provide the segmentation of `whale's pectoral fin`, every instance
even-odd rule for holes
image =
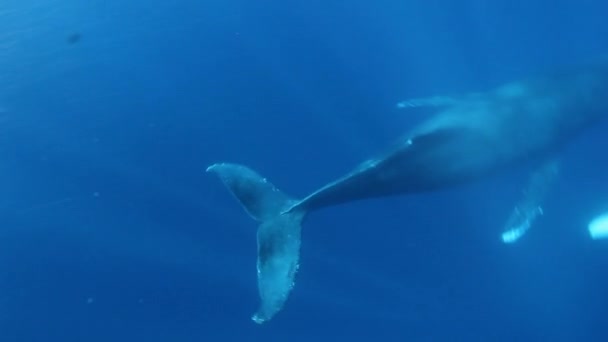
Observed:
[[[518,202],[507,222],[502,237],[503,243],[514,243],[528,231],[535,220],[538,216],[544,214],[541,206],[544,199],[557,177],[559,165],[557,161],[551,160],[532,173],[525,189],[523,198]]]
[[[244,166],[235,164],[222,163],[210,166],[206,171],[216,173],[249,214],[260,223],[257,233],[258,251],[257,266],[258,288],[261,301],[260,307],[252,318],[257,323],[262,323],[270,319],[281,310],[292,288],[299,261],[301,229],[301,222],[305,215],[305,211],[301,209],[288,210],[297,202],[285,195],[264,178],[252,170]]]
[[[404,109],[412,108],[429,107],[442,107],[451,105],[456,104],[457,100],[451,97],[441,96],[433,96],[435,97],[418,98],[414,98],[401,101],[397,103],[397,108]]]
[[[423,108],[438,108],[451,106],[459,104],[468,101],[474,100],[478,98],[480,94],[478,93],[470,93],[465,95],[452,97],[453,96],[438,96],[418,98],[414,98],[408,99],[398,102],[396,106],[400,109]]]

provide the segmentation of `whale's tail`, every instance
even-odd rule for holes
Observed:
[[[299,201],[290,198],[280,191],[273,185],[254,171],[242,165],[223,163],[219,163],[209,167],[206,171],[216,173],[226,186],[239,201],[252,218],[260,222],[257,233],[257,243],[258,247],[257,266],[258,288],[261,301],[260,307],[252,318],[256,323],[262,323],[272,318],[283,306],[294,284],[294,278],[298,268],[301,234],[301,223],[306,214],[305,210],[293,206]]]

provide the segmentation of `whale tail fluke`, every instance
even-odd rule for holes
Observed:
[[[257,245],[258,249],[257,264],[258,289],[261,302],[260,307],[252,318],[257,323],[262,323],[270,319],[281,310],[294,284],[294,278],[298,268],[301,239],[301,223],[306,214],[305,210],[293,207],[298,201],[287,196],[264,178],[254,171],[243,165],[224,163],[218,163],[209,167],[206,171],[216,173],[222,181],[243,206],[250,216],[260,223],[257,233]]]

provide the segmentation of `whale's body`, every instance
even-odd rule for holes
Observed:
[[[351,172],[313,192],[301,200],[292,199],[282,193],[264,178],[245,166],[223,163],[213,165],[207,170],[217,173],[250,214],[261,223],[258,232],[258,284],[262,304],[253,319],[259,323],[266,321],[281,309],[292,287],[295,274],[298,266],[301,222],[307,213],[322,208],[363,199],[435,190],[479,179],[530,159],[544,159],[558,152],[561,147],[592,125],[608,115],[608,61],[582,67],[563,71],[547,76],[508,84],[491,91],[473,94],[454,99],[437,107],[437,113],[406,134],[388,152],[362,163]]]

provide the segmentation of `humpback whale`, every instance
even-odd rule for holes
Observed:
[[[299,264],[302,222],[312,211],[353,201],[436,190],[477,180],[529,160],[550,160],[566,143],[603,118],[608,115],[608,61],[599,61],[579,67],[566,68],[547,75],[509,83],[485,92],[477,92],[455,97],[434,97],[429,100],[402,102],[398,107],[431,106],[435,113],[406,133],[390,148],[377,156],[363,162],[351,171],[302,198],[295,198],[281,191],[265,178],[246,166],[230,163],[217,163],[208,167],[207,171],[216,174],[242,205],[252,218],[259,222],[257,233],[257,276],[260,307],[251,319],[257,323],[266,322],[282,309],[292,289]],[[546,191],[543,182],[531,182],[535,193],[513,217],[519,227],[502,238],[510,242],[523,233],[538,213],[537,203]],[[551,174],[552,168],[547,168],[539,174]]]

